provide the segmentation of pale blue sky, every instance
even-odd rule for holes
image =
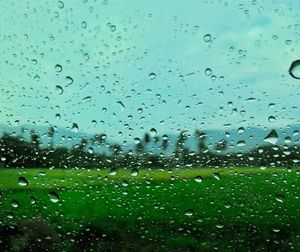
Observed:
[[[33,123],[61,127],[70,127],[76,122],[81,130],[89,132],[106,132],[111,137],[116,137],[122,131],[123,137],[138,136],[154,127],[161,134],[185,129],[192,130],[199,128],[226,129],[226,127],[237,128],[241,126],[283,127],[300,122],[299,105],[300,81],[289,77],[288,70],[292,61],[300,58],[300,26],[299,21],[300,5],[298,1],[277,0],[271,1],[224,1],[146,0],[86,1],[64,0],[63,5],[58,1],[2,1],[0,3],[1,16],[0,21],[0,88],[2,95],[0,114],[0,123],[15,125],[16,119],[21,124]],[[205,75],[205,68],[211,68],[216,81]],[[211,42],[205,42],[202,38],[207,34],[211,34]],[[57,72],[55,68],[56,63],[62,66],[62,72]],[[156,78],[152,80],[148,77],[150,73],[156,73]],[[55,86],[61,86],[64,90],[61,95]],[[277,120],[269,122],[268,116],[274,116]],[[74,80],[72,84],[68,84],[68,75]],[[270,102],[277,105],[269,107]],[[117,102],[123,102],[124,108]],[[96,126],[91,122],[97,120]]]

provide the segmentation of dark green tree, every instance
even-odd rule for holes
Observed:
[[[53,139],[55,131],[54,127],[52,126],[48,128],[47,134],[50,139],[50,147],[53,148],[54,143],[54,139]]]
[[[207,136],[205,132],[200,130],[196,130],[194,134],[195,136],[198,140],[198,150],[199,154],[203,154],[207,149],[206,142]]]
[[[181,131],[178,137],[175,148],[174,155],[176,159],[180,159],[182,158],[182,154],[185,142],[187,138],[186,131]]]

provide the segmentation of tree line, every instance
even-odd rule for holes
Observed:
[[[299,161],[299,157],[300,149],[298,145],[280,146],[269,145],[259,146],[246,152],[239,153],[226,151],[228,148],[228,141],[224,139],[215,144],[213,149],[208,148],[206,131],[195,130],[194,136],[197,140],[197,151],[193,151],[188,148],[186,144],[188,136],[185,131],[180,132],[177,138],[175,146],[170,152],[170,141],[167,135],[153,137],[150,133],[145,133],[142,139],[137,140],[133,149],[125,150],[121,144],[109,143],[105,134],[97,134],[90,138],[82,137],[79,143],[72,146],[71,148],[55,146],[53,140],[54,134],[54,130],[51,126],[48,130],[47,135],[50,140],[46,148],[41,143],[41,138],[33,129],[30,133],[30,139],[25,139],[22,135],[4,133],[0,139],[0,167],[8,168],[12,167],[53,168],[88,168],[93,169],[100,168],[108,168],[113,169],[126,167],[131,168],[145,167],[160,168],[183,167],[212,167],[235,166],[284,166],[288,167],[297,165]],[[103,152],[95,152],[91,146],[103,146],[109,151]],[[147,148],[151,143],[155,143],[156,152],[149,151]]]

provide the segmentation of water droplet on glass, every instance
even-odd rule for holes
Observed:
[[[13,200],[12,203],[12,207],[17,208],[19,206],[19,202],[15,200]]]
[[[58,8],[63,9],[64,7],[64,3],[62,1],[58,1]]]
[[[205,70],[205,74],[206,76],[210,76],[212,74],[212,70],[210,68],[206,68]]]
[[[154,80],[156,78],[156,74],[154,73],[150,73],[148,76],[150,80]]]
[[[213,177],[218,180],[220,180],[220,174],[218,173],[213,173]]]
[[[268,107],[271,108],[272,108],[277,104],[273,103],[269,103]]]
[[[84,20],[81,24],[81,26],[84,30],[85,29],[87,28],[87,24]]]
[[[131,175],[132,176],[136,177],[138,174],[138,169],[134,168],[133,170],[132,168]]]
[[[285,198],[284,195],[280,195],[282,194],[278,195],[275,197],[276,201],[280,202],[281,204],[283,202]]]
[[[135,144],[139,144],[141,142],[140,139],[141,138],[134,138],[134,142]]]
[[[264,139],[264,142],[270,143],[274,145],[276,144],[278,140],[278,136],[277,132],[273,129]]]
[[[290,40],[286,40],[285,43],[287,45],[289,45],[293,42]]]
[[[60,120],[61,119],[61,115],[60,114],[56,114],[55,117],[55,119]]]
[[[269,122],[273,122],[277,120],[276,119],[274,116],[269,116],[268,119]]]
[[[206,42],[210,42],[211,40],[211,35],[209,34],[207,34],[203,36],[203,40]]]
[[[195,179],[196,182],[201,183],[203,181],[203,177],[201,176],[196,176]]]
[[[57,203],[59,201],[59,197],[57,193],[53,191],[48,194],[50,198],[50,201],[54,203]]]
[[[194,214],[194,210],[190,209],[189,209],[185,211],[184,214],[185,215],[190,217],[191,216]]]
[[[278,228],[272,228],[272,231],[276,233],[279,233],[280,231],[280,229]]]
[[[55,89],[57,94],[62,95],[64,91],[62,87],[58,85],[56,85]]]
[[[113,168],[112,168],[109,173],[109,175],[114,176],[117,174],[117,170]]]
[[[79,131],[79,127],[78,124],[74,123],[73,122],[71,129],[73,132],[77,133]]]
[[[155,137],[157,134],[157,132],[155,128],[151,128],[150,131],[150,135],[151,137]]]
[[[90,102],[92,99],[92,97],[91,96],[87,96],[83,98],[82,101],[86,102]]]
[[[244,133],[245,129],[244,127],[239,127],[238,130],[238,134],[240,134]]]
[[[166,141],[169,140],[168,136],[167,135],[163,135],[162,138],[162,140]]]
[[[242,147],[246,145],[246,142],[243,140],[239,140],[237,143],[238,148],[239,147]]]
[[[67,86],[71,85],[73,82],[73,81],[72,77],[68,76],[65,77],[67,85]]]
[[[28,186],[28,180],[27,182],[26,178],[21,176],[20,178],[19,176],[18,183],[19,185],[24,187],[27,186]]]
[[[36,198],[32,196],[31,197],[31,204],[35,204],[36,202]]]
[[[117,101],[117,102],[120,106],[121,111],[124,111],[125,109],[125,107],[123,103],[121,102],[123,101]]]
[[[117,31],[116,30],[116,26],[115,25],[111,25],[110,27],[110,31],[113,32]]]
[[[289,73],[292,77],[296,79],[300,79],[300,60],[297,60],[293,62],[292,63],[289,69]]]
[[[62,70],[62,66],[58,64],[56,64],[55,67],[55,71],[57,72],[61,72]]]

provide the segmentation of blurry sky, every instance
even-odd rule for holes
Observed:
[[[283,127],[300,123],[300,80],[293,79],[288,73],[291,62],[300,58],[300,28],[299,23],[300,5],[298,1],[278,0],[269,1],[255,0],[224,1],[218,0],[197,1],[173,0],[116,0],[12,1],[0,0],[0,7],[0,87],[1,93],[0,124],[23,124],[52,125],[65,128],[78,124],[80,130],[92,133],[105,132],[112,137],[138,135],[155,127],[159,134],[180,130],[237,128],[241,126],[272,127]]]

